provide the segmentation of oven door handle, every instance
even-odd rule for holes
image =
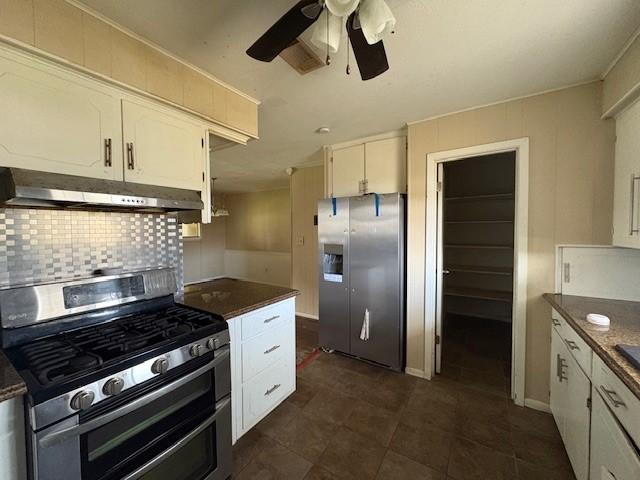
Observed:
[[[148,404],[166,394],[186,384],[201,375],[214,368],[230,357],[230,347],[227,345],[216,351],[216,357],[210,362],[180,378],[173,382],[161,387],[118,408],[87,422],[69,427],[67,426],[61,426],[58,428],[53,428],[38,440],[39,445],[45,448],[74,436],[79,436],[136,410]]]
[[[121,480],[134,480],[148,472],[171,456],[214,423],[230,404],[230,397],[227,397],[216,403],[215,409],[215,413],[209,417],[199,426],[166,450],[159,454],[148,462],[140,467],[136,470],[122,478]]]

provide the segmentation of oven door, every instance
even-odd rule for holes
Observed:
[[[167,480],[224,480],[231,475],[231,417],[229,371],[229,351],[227,347],[212,360],[196,369],[130,398],[114,398],[111,406],[97,406],[35,434],[35,477],[39,480],[57,479],[108,480],[122,479]]]

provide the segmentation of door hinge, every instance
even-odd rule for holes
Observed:
[[[437,191],[440,192],[442,191],[442,183],[443,182],[439,181],[437,183]]]
[[[204,138],[201,139],[201,144],[202,148],[204,148],[205,142],[204,143]]]
[[[436,346],[437,345],[439,345],[441,341],[440,336],[441,335],[436,334],[435,339]]]
[[[205,174],[206,173],[202,172],[202,180],[204,184],[205,178]]]

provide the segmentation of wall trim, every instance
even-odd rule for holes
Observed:
[[[439,261],[442,255],[441,245],[438,241],[438,234],[441,217],[437,199],[438,166],[444,162],[482,155],[512,151],[516,151],[516,172],[513,295],[512,328],[512,388],[511,397],[516,404],[522,406],[525,398],[526,322],[528,246],[529,138],[525,137],[517,139],[438,152],[428,153],[426,157],[426,199],[425,281],[424,310],[425,346],[424,371],[430,378],[436,371],[436,354],[437,350],[435,340],[437,332],[440,301],[439,281],[437,281]]]
[[[298,316],[314,320],[318,320],[319,322],[319,316],[315,315],[307,314],[308,313],[298,312],[296,310],[295,315]]]
[[[406,374],[420,378],[426,379],[427,377],[424,371],[419,369],[409,367],[405,367],[405,372]]]
[[[636,101],[640,93],[640,80],[629,90],[620,98],[608,109],[601,115],[601,119],[606,119],[610,118],[615,117]]]
[[[537,96],[560,91],[590,84],[602,81],[598,78],[558,87],[529,94],[509,98],[493,102],[471,106],[471,107],[445,113],[439,114],[429,117],[417,120],[407,122],[408,127],[409,126],[417,124],[442,118],[479,109],[498,105],[514,101],[526,99]]]
[[[402,128],[385,132],[375,135],[364,137],[359,138],[352,140],[334,144],[329,145],[325,145],[325,147],[333,150],[346,148],[357,145],[365,143],[399,137],[403,137],[407,136],[407,131],[406,126]]]
[[[551,413],[550,405],[548,403],[533,399],[529,398],[525,398],[524,402],[524,406],[535,410],[547,413]]]
[[[610,73],[617,64],[631,47],[636,40],[640,35],[640,27],[638,27],[623,46],[619,52],[614,58],[602,74],[600,79],[604,80],[606,76]]]

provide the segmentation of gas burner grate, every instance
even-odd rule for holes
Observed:
[[[54,384],[94,370],[107,363],[115,362],[138,352],[150,349],[162,344],[211,326],[215,321],[211,315],[175,305],[161,310],[139,313],[117,319],[110,322],[59,335],[19,347],[20,354],[25,366],[43,386]]]

